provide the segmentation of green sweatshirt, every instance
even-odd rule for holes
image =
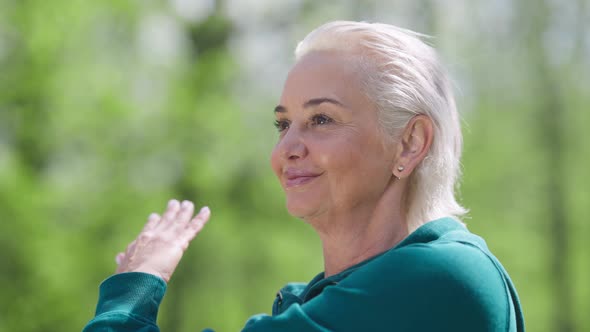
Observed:
[[[256,315],[249,319],[242,332],[366,331],[470,331],[524,331],[524,321],[517,293],[506,271],[488,249],[483,239],[471,233],[458,222],[450,218],[443,218],[425,224],[392,249],[369,259],[327,278],[321,273],[307,284],[289,284],[278,292],[272,308],[272,315]],[[153,332],[159,331],[156,322],[158,307],[165,293],[166,285],[164,281],[152,275],[141,273],[125,273],[112,276],[102,283],[95,318],[84,327],[84,332],[126,332],[130,331]]]

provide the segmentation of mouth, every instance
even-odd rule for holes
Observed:
[[[285,187],[286,189],[294,187],[301,186],[308,183],[312,181],[321,175],[321,174],[304,171],[293,169],[289,169],[284,172],[285,178]]]

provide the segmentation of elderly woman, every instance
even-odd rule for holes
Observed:
[[[274,110],[279,137],[271,158],[272,167],[285,192],[288,212],[306,221],[317,231],[323,244],[324,270],[306,285],[290,284],[279,291],[272,307],[272,315],[257,315],[248,320],[243,332],[292,331],[524,331],[523,316],[516,291],[505,270],[480,237],[469,232],[458,219],[466,212],[455,200],[454,188],[459,176],[462,139],[459,120],[449,82],[435,51],[420,40],[418,34],[389,25],[352,22],[332,22],[319,27],[305,38],[296,49],[296,63],[288,75],[279,105]],[[152,214],[142,232],[118,258],[118,273],[103,282],[95,318],[86,326],[85,331],[157,331],[156,314],[167,284],[189,243],[209,219],[209,208],[203,207],[195,217],[192,202],[171,200],[162,216]]]

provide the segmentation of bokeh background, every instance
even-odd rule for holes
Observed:
[[[293,56],[294,47],[312,28],[332,19],[349,19],[386,22],[429,34],[451,72],[455,82],[465,137],[464,174],[460,190],[461,202],[471,210],[466,222],[471,230],[483,236],[510,273],[520,294],[529,331],[590,331],[590,307],[590,180],[590,2],[585,0],[403,1],[379,0],[318,1],[302,0],[103,0],[0,0],[0,331],[77,331],[93,316],[99,283],[115,270],[114,256],[134,238],[151,212],[162,212],[169,198],[190,199],[213,210],[212,221],[192,245],[169,286],[158,320],[163,331],[198,331],[209,326],[220,331],[238,331],[250,315],[269,311],[277,290],[288,281],[307,281],[322,270],[320,243],[310,227],[286,214],[282,193],[269,167],[269,154],[277,137],[272,114]]]

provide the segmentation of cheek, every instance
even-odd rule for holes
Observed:
[[[330,155],[327,153],[320,153],[318,157],[318,165],[324,166],[324,169],[326,165],[330,165],[332,163],[331,159],[332,159]]]
[[[363,153],[362,148],[358,146],[358,142],[350,139],[336,142],[333,144],[324,146],[322,150],[324,153],[319,154],[318,161],[327,168],[331,169],[340,174],[344,173],[353,172],[356,170],[363,161]]]
[[[270,161],[271,167],[276,176],[279,177],[282,172],[281,171],[282,166],[278,150],[278,146],[275,146],[275,147],[272,151],[270,158]]]
[[[366,144],[360,144],[355,140],[348,140],[345,144],[341,144],[332,150],[338,153],[327,154],[319,158],[323,164],[332,170],[331,182],[338,192],[362,191],[360,189],[375,178],[380,177],[385,165],[375,161],[383,158],[382,151],[373,151],[372,147]]]

